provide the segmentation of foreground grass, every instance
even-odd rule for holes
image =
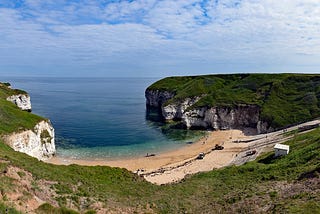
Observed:
[[[70,199],[79,209],[86,210],[91,209],[90,205],[98,201],[109,207],[126,208],[131,207],[130,211],[139,210],[144,213],[149,209],[159,213],[209,213],[214,211],[221,212],[278,212],[293,213],[305,211],[312,212],[320,212],[319,202],[320,198],[319,186],[320,160],[320,129],[298,136],[289,142],[291,153],[285,157],[274,159],[272,153],[265,154],[257,160],[238,167],[232,166],[217,170],[192,176],[177,184],[158,186],[148,183],[141,178],[123,169],[98,166],[94,167],[88,167],[75,165],[67,166],[57,166],[44,163],[20,153],[15,152],[7,146],[0,142],[0,160],[8,161],[2,169],[9,165],[16,166],[31,172],[36,182],[43,179],[57,182],[52,186],[58,194],[56,199],[61,207],[65,207]],[[0,176],[0,192],[10,191],[10,181],[5,181],[5,177]],[[85,208],[81,207],[80,200],[84,198],[88,200]],[[319,188],[313,191],[308,188]]]
[[[202,107],[223,106],[230,107],[243,104],[247,104],[260,106],[261,110],[261,119],[269,123],[274,128],[286,127],[285,126],[310,120],[313,118],[320,116],[320,75],[294,74],[232,74],[228,75],[207,75],[201,76],[171,77],[165,78],[151,85],[148,90],[161,90],[170,91],[176,93],[175,97],[168,101],[167,104],[178,102],[188,97],[203,96],[192,108]]]
[[[19,212],[15,209],[12,207],[10,207],[6,205],[0,201],[0,213],[3,214],[1,213],[6,214],[6,213],[11,214],[20,214],[20,212]]]
[[[7,168],[14,167],[21,169],[19,176],[23,181],[29,171],[32,175],[32,185],[25,197],[40,194],[43,190],[42,181],[49,181],[50,188],[54,193],[51,200],[57,203],[59,207],[54,207],[49,204],[42,205],[36,212],[41,213],[77,213],[69,208],[83,212],[94,213],[95,204],[101,204],[100,208],[121,213],[146,213],[150,212],[163,213],[212,213],[219,212],[270,213],[274,212],[293,213],[319,213],[320,189],[319,181],[320,165],[320,129],[298,136],[289,142],[291,153],[284,158],[274,159],[272,153],[266,154],[257,160],[238,167],[234,166],[192,176],[177,184],[158,186],[149,183],[140,177],[124,169],[101,166],[90,167],[74,165],[66,166],[58,166],[45,163],[21,153],[15,152],[0,140],[0,190],[2,201],[0,205],[0,213],[9,208],[12,213],[19,213],[11,205],[7,197],[8,193],[17,192],[17,179],[7,176]],[[293,104],[294,110],[300,109],[302,113],[297,115],[292,121],[301,120],[318,114],[318,105],[314,98],[319,96],[318,76],[306,75],[295,77],[288,75],[274,76],[280,83],[273,79],[268,75],[218,75],[220,76],[184,77],[183,82],[188,79],[183,86],[186,90],[181,92],[177,99],[187,95],[192,87],[196,95],[199,91],[214,94],[215,90],[225,87],[225,93],[235,92],[237,96],[230,98],[216,94],[215,99],[205,98],[197,105],[203,105],[212,102],[220,102],[232,104],[231,100],[262,105],[280,105],[288,103]],[[5,84],[0,87],[0,135],[26,129],[32,129],[37,122],[43,118],[20,110],[11,103],[3,99],[10,93],[17,93],[1,89]],[[279,124],[284,124],[289,121],[286,116],[278,117],[280,115],[291,115],[289,107],[277,106],[281,109],[274,109],[273,119]],[[168,81],[164,81],[160,86],[165,89],[169,87],[180,90],[179,79],[173,78]],[[301,97],[306,91],[310,91],[310,96]],[[234,85],[234,81],[240,84],[240,88]],[[303,103],[309,100],[310,107]],[[284,91],[283,87],[288,87],[288,91]]]

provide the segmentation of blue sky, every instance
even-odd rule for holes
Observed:
[[[0,76],[94,76],[139,77],[159,77],[177,75],[190,75],[214,73],[255,72],[294,72],[315,73],[320,71],[320,0],[226,0],[132,0],[128,1],[116,0],[0,0]]]

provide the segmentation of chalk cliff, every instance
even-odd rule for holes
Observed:
[[[3,103],[0,109],[1,114],[2,109],[6,109],[5,111],[11,114],[6,115],[1,119],[7,120],[11,127],[16,127],[16,131],[4,132],[1,133],[1,137],[5,143],[12,147],[16,151],[22,152],[27,154],[40,160],[44,160],[49,158],[53,156],[56,152],[55,145],[55,134],[54,129],[50,121],[39,116],[24,112],[21,114],[20,110],[31,112],[31,105],[30,96],[26,92],[19,90],[15,89],[11,89],[10,84],[0,84],[0,90],[5,94],[4,99],[15,104],[19,109],[14,108],[10,105],[7,106],[8,102]],[[18,124],[14,121],[16,119],[14,115],[19,115]]]
[[[256,129],[258,133],[264,133],[273,130],[267,122],[261,120],[260,114],[261,108],[257,105],[238,105],[231,107],[224,106],[202,107],[197,107],[193,106],[201,99],[201,96],[189,97],[183,100],[168,102],[173,98],[175,93],[167,91],[160,91],[147,89],[145,94],[146,98],[147,113],[149,108],[157,109],[161,117],[165,120],[170,120],[181,121],[182,126],[188,129],[207,129],[222,130],[236,128],[244,128],[248,127]]]
[[[19,95],[14,95],[7,97],[7,100],[15,104],[22,110],[31,112],[32,108],[31,105],[30,96],[27,94],[17,94]]]
[[[44,160],[50,158],[54,155],[56,151],[55,146],[55,138],[54,129],[49,121],[42,121],[35,125],[34,130],[27,130],[11,134],[5,137],[4,136],[4,141],[16,151],[22,152],[27,154],[40,160]]]
[[[146,90],[147,119],[172,120],[176,122],[172,126],[178,128],[183,127],[193,129],[222,129],[251,127],[256,129],[258,133],[262,133],[286,127],[304,122],[320,117],[320,75],[302,74],[218,74],[216,75],[184,76],[167,77],[157,81],[149,86]]]
[[[175,96],[175,93],[167,91],[153,90],[146,90],[145,93],[146,100],[146,104],[151,107],[161,107],[165,102],[169,100]]]

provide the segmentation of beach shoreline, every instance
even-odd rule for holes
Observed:
[[[256,159],[262,152],[271,151],[276,143],[282,143],[290,139],[298,132],[308,132],[320,126],[320,120],[316,119],[308,122],[266,134],[257,134],[254,129],[213,131],[196,142],[185,146],[181,148],[147,157],[141,157],[111,161],[109,160],[79,160],[68,158],[55,157],[45,162],[58,165],[66,165],[75,164],[89,166],[107,166],[124,168],[137,174],[144,177],[149,182],[159,185],[182,181],[186,175],[195,174],[195,173],[209,171],[231,165],[241,165],[247,162]],[[224,147],[222,150],[213,150],[217,144]],[[201,152],[205,153],[204,159],[196,159]]]
[[[210,170],[216,168],[227,165],[231,162],[233,157],[247,146],[247,143],[233,143],[233,141],[237,141],[247,139],[256,134],[251,130],[242,131],[240,130],[223,130],[218,131],[210,131],[208,135],[191,144],[187,144],[180,148],[174,150],[153,155],[149,155],[149,157],[138,157],[115,160],[99,160],[77,159],[68,158],[56,156],[46,161],[48,163],[59,165],[66,165],[75,164],[89,166],[105,166],[125,168],[130,171],[144,175],[147,178],[152,172],[156,172],[165,168],[175,168],[193,160],[202,152],[207,154],[202,162],[212,162],[210,164],[206,163],[201,163],[198,169],[200,171],[207,171],[206,169]],[[224,149],[220,151],[212,151],[216,144],[224,146]],[[211,153],[215,153],[214,157],[210,157]],[[196,173],[197,169],[190,172],[191,173]]]

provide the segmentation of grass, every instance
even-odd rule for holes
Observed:
[[[100,166],[90,167],[74,165],[68,166],[57,166],[41,162],[24,154],[15,152],[7,146],[0,142],[0,160],[9,161],[10,165],[16,166],[32,173],[36,182],[41,179],[57,182],[53,187],[58,194],[61,208],[67,206],[66,201],[70,200],[79,205],[79,198],[89,198],[94,201],[100,201],[110,206],[129,207],[144,207],[151,206],[157,213],[176,213],[183,212],[196,213],[209,212],[213,209],[225,212],[237,212],[244,208],[249,212],[253,212],[257,206],[263,207],[265,203],[273,204],[275,210],[284,210],[289,213],[306,208],[303,203],[309,202],[308,210],[320,210],[316,202],[320,199],[319,192],[295,192],[299,196],[284,197],[282,192],[275,186],[283,183],[287,185],[306,182],[311,178],[319,178],[320,166],[320,130],[297,136],[287,143],[291,146],[289,155],[281,158],[273,159],[273,153],[265,154],[257,160],[238,167],[232,166],[217,170],[188,177],[182,183],[162,186],[158,186],[148,183],[138,176],[123,169]],[[1,191],[8,191],[2,184]],[[4,181],[1,176],[0,183]],[[10,181],[5,183],[9,185]]]
[[[86,167],[74,165],[68,166],[56,166],[51,164],[47,164],[37,160],[22,153],[15,152],[8,146],[0,142],[0,160],[5,160],[10,162],[10,164],[31,172],[36,180],[44,179],[58,182],[53,186],[61,196],[72,200],[76,197],[91,197],[105,201],[112,199],[116,199],[116,201],[121,201],[125,204],[130,204],[133,198],[138,202],[140,195],[151,195],[153,186],[148,183],[141,178],[123,169],[99,166],[93,167]],[[65,206],[65,200],[61,200],[61,206]],[[73,187],[76,188],[74,191]]]
[[[0,99],[0,135],[1,135],[18,131],[32,129],[39,122],[46,119],[44,119],[44,118],[30,113],[25,111],[21,111],[17,106],[10,102],[3,99]]]
[[[6,205],[0,201],[0,213],[3,214],[8,214],[6,213],[11,214],[20,214],[22,213],[18,211],[14,208]]]
[[[24,130],[28,130],[33,129],[34,126],[39,122],[46,119],[37,115],[32,114],[28,112],[22,111],[14,104],[6,100],[6,98],[12,95],[19,94],[27,94],[25,91],[14,89],[9,88],[10,84],[8,83],[0,83],[0,135],[11,133]]]
[[[52,139],[52,137],[51,137],[49,132],[47,130],[43,130],[40,135],[42,145],[43,144],[50,143]]]
[[[232,74],[230,75],[210,75],[200,76],[178,77],[171,77],[165,78],[151,85],[147,90],[151,90],[170,91],[176,94],[172,99],[167,101],[164,105],[179,102],[187,97],[201,96],[202,98],[190,108],[221,106],[233,106],[245,104],[261,106],[261,119],[269,123],[274,128],[284,127],[288,125],[303,122],[320,116],[320,75],[298,74]]]
[[[54,207],[51,205],[47,203],[46,203],[42,205],[38,208],[36,213],[39,214],[49,214],[47,213],[54,214],[79,214],[79,213],[73,210],[65,208],[65,207],[58,208]],[[86,212],[85,214],[87,214]]]
[[[0,98],[4,98],[5,99],[10,96],[13,95],[23,94],[27,94],[28,93],[22,90],[16,89],[11,89],[10,86],[11,86],[10,83],[1,83],[0,81]]]
[[[287,156],[275,159],[272,152],[263,155],[256,160],[240,166],[232,166],[221,169],[189,176],[179,183],[169,185],[157,186],[149,183],[139,176],[124,169],[99,166],[94,167],[73,165],[67,166],[59,166],[45,163],[22,153],[16,152],[0,140],[0,191],[2,198],[0,202],[0,213],[8,208],[14,213],[20,213],[7,206],[8,202],[7,194],[16,190],[14,179],[6,176],[6,171],[9,166],[17,167],[32,174],[33,179],[30,194],[41,190],[41,181],[46,180],[53,184],[49,187],[57,193],[54,199],[58,202],[60,207],[54,207],[49,204],[42,205],[36,212],[41,213],[78,213],[69,209],[70,203],[83,213],[95,213],[91,210],[91,205],[96,202],[102,203],[105,208],[113,209],[119,212],[128,212],[145,213],[151,210],[157,213],[257,213],[299,213],[304,212],[319,213],[320,192],[318,186],[320,178],[320,129],[308,133],[297,135],[285,144],[290,144],[290,152]],[[262,82],[267,78],[263,76],[239,75],[221,75],[212,77],[208,76],[201,77],[201,81],[209,86],[213,84],[230,85],[234,81],[248,80],[242,82],[245,86],[238,86],[246,89],[234,89],[246,94],[249,89],[257,88],[257,82],[262,84],[256,99],[266,93],[264,103],[271,102],[272,97],[282,97],[284,92],[279,89],[277,93],[268,89],[272,86]],[[21,111],[9,102],[0,98],[0,133],[4,134],[21,129],[33,128],[34,124],[43,118]],[[293,84],[292,89],[286,92],[288,96],[281,98],[291,101],[300,96],[294,89],[298,85],[300,90],[308,90],[311,86],[307,84],[311,75],[301,80],[291,79],[286,75],[282,75],[283,80],[289,78],[289,82],[273,83],[277,87],[291,88],[284,84]],[[175,83],[178,91],[180,78],[169,78],[170,82]],[[313,95],[305,94],[302,98],[313,102]],[[193,81],[196,77],[184,77],[183,80]],[[166,89],[168,82],[164,82],[160,89]],[[208,91],[207,87],[200,86],[198,90]],[[298,100],[297,106],[305,105]],[[21,179],[28,177],[20,173]]]

